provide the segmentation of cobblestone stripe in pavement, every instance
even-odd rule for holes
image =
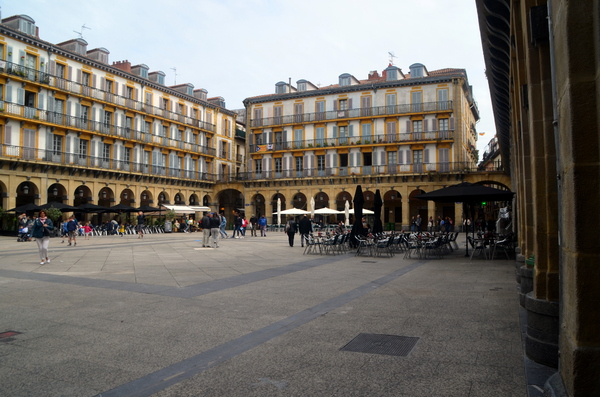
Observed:
[[[396,279],[418,268],[428,261],[417,261],[405,267],[336,297],[251,333],[180,362],[172,365],[106,392],[100,393],[95,397],[127,396],[138,397],[149,396],[215,366],[315,319]]]
[[[109,289],[160,295],[181,298],[191,298],[218,291],[268,279],[336,262],[327,256],[281,267],[263,270],[184,287],[175,287],[116,281],[92,279],[77,277],[18,271],[0,269],[0,277],[40,281]],[[344,260],[340,258],[336,261]]]

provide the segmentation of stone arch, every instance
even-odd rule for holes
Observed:
[[[79,205],[93,202],[93,197],[90,188],[85,185],[82,184],[75,188],[73,196],[74,197],[73,201],[73,205],[75,206],[79,206]]]
[[[114,193],[112,189],[108,187],[103,187],[98,193],[98,205],[106,207],[111,207],[115,202]]]
[[[259,218],[263,215],[266,215],[266,202],[265,198],[262,194],[258,193],[253,196],[252,201],[254,208],[254,214],[255,214],[257,218]]]
[[[409,218],[406,223],[410,226],[412,221],[413,216],[416,218],[419,214],[422,221],[421,226],[421,230],[426,230],[426,222],[428,218],[428,202],[425,200],[415,198],[415,196],[426,193],[426,192],[418,187],[409,193]]]
[[[338,193],[336,197],[335,204],[335,208],[333,208],[339,211],[344,211],[345,209],[345,204],[346,200],[349,202],[350,208],[353,208],[353,197],[351,193],[347,191],[343,191],[339,193]]]
[[[157,204],[158,206],[166,204],[170,204],[170,196],[168,192],[163,190],[163,191],[160,192],[157,197],[158,201]]]
[[[174,196],[174,204],[177,205],[185,205],[186,203],[185,197],[184,197],[183,193],[179,192],[177,192]]]
[[[47,194],[47,202],[54,202],[63,203],[67,198],[67,192],[65,187],[61,184],[57,182],[52,184],[48,187]]]
[[[118,203],[131,206],[135,206],[135,199],[133,191],[129,188],[122,190],[122,191],[119,196],[120,199]]]
[[[308,210],[308,202],[305,194],[298,192],[299,193],[295,193],[292,197],[291,203],[291,207],[296,208],[307,210]]]
[[[398,191],[394,190],[389,190],[383,194],[383,217],[382,221],[385,223],[398,223],[402,224],[402,196]]]
[[[35,200],[39,198],[39,190],[36,184],[30,181],[23,181],[17,186],[16,191],[16,208],[22,205],[31,204],[35,204]]]
[[[195,206],[199,206],[200,204],[200,202],[197,194],[194,193],[190,195],[188,199],[190,205]]]
[[[152,206],[153,203],[154,205],[154,197],[152,193],[147,189],[143,191],[142,191],[140,195],[140,207],[143,206]]]
[[[315,200],[315,209],[325,208],[330,206],[330,199],[327,193],[323,192],[319,192],[318,194],[317,192],[314,198]]]

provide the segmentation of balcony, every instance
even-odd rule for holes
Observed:
[[[394,144],[433,141],[445,142],[453,141],[454,137],[454,131],[445,130],[443,131],[434,131],[410,133],[390,134],[385,134],[365,136],[343,137],[333,138],[313,139],[298,141],[281,142],[266,144],[253,144],[249,145],[250,153],[262,152],[295,150],[308,149],[312,150],[320,148],[329,148],[353,146],[371,146],[375,144]]]
[[[212,132],[216,132],[216,125],[202,121],[141,102],[115,94],[52,75],[48,73],[29,68],[10,62],[5,62],[5,67],[0,69],[0,73],[16,76],[22,79],[46,85],[59,90],[73,94],[113,104],[130,110],[164,118],[173,121]]]
[[[334,121],[355,118],[366,118],[392,116],[417,113],[428,113],[453,112],[453,105],[452,101],[439,101],[433,102],[413,104],[391,105],[377,107],[330,111],[315,113],[307,113],[295,115],[280,116],[250,120],[250,127],[267,127],[300,124],[327,121]]]
[[[141,143],[152,143],[164,146],[170,148],[177,149],[214,156],[217,153],[215,149],[196,144],[152,134],[145,131],[136,130],[126,127],[122,127],[82,118],[79,118],[45,110],[20,105],[13,103],[0,101],[0,109],[4,109],[0,115],[8,115],[30,120],[50,126],[88,131],[108,136],[134,141]]]
[[[144,174],[145,175],[190,179],[196,181],[208,181],[213,182],[217,180],[216,175],[211,173],[186,170],[179,168],[172,168],[143,163],[138,163],[130,161],[126,161],[103,157],[96,157],[83,154],[62,152],[49,149],[39,149],[19,146],[0,144],[0,158],[4,160],[22,160],[34,162],[44,162],[76,167],[86,167],[110,171],[119,171]]]
[[[284,179],[324,177],[347,177],[370,176],[386,176],[420,174],[463,173],[478,172],[476,164],[461,162],[456,162],[452,163],[427,163],[403,164],[356,166],[327,167],[322,169],[282,170],[238,173],[238,180],[273,180]]]

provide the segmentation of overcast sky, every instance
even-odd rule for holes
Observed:
[[[477,125],[479,141],[480,159],[495,131],[488,86],[486,80],[475,4],[474,0],[231,0],[171,0],[165,1],[101,0],[3,0],[1,4],[2,18],[20,14],[28,15],[36,21],[41,39],[55,44],[78,37],[80,31],[91,49],[102,47],[109,49],[109,62],[128,60],[134,65],[144,63],[153,71],[161,70],[166,74],[166,85],[190,83],[196,88],[208,89],[208,97],[223,96],[229,109],[243,108],[242,100],[248,97],[273,93],[277,82],[304,79],[321,86],[337,84],[339,74],[349,73],[360,79],[366,79],[370,70],[384,70],[390,61],[389,51],[395,55],[394,64],[406,72],[412,63],[423,63],[429,71],[445,68],[465,68],[482,118]]]

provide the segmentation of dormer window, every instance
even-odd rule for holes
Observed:
[[[278,94],[285,94],[287,91],[287,83],[281,81],[277,83],[276,84],[276,89],[275,93]]]
[[[351,75],[349,74],[343,74],[339,76],[339,85],[342,86],[350,86],[351,84]]]
[[[24,33],[27,34],[31,35],[35,35],[36,28],[34,23],[31,21],[24,19],[20,19],[19,24],[19,30]]]
[[[307,83],[305,82],[299,82],[298,85],[298,91],[306,91],[307,89]]]
[[[411,78],[420,77],[427,77],[428,75],[426,67],[422,64],[418,63],[416,63],[410,66],[410,76]]]

